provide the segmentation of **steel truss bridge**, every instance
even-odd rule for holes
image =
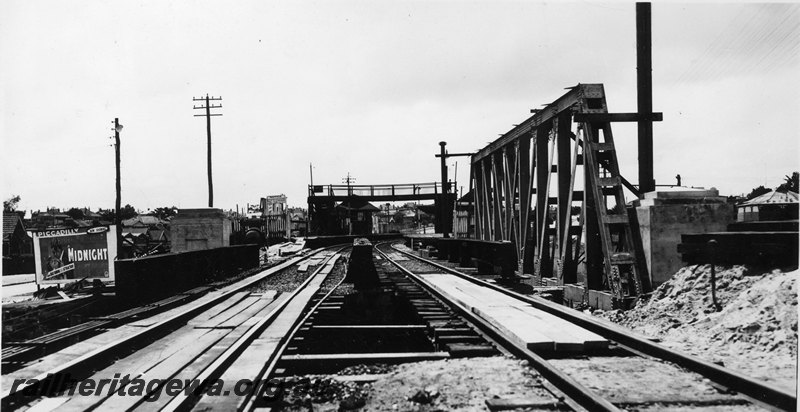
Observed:
[[[577,283],[579,262],[586,263],[586,289],[609,290],[614,298],[619,299],[644,293],[650,289],[635,217],[635,210],[626,210],[623,186],[638,196],[639,190],[620,174],[611,123],[618,121],[661,121],[661,114],[608,113],[603,84],[579,84],[541,110],[535,110],[533,115],[472,156],[470,184],[475,197],[475,237],[485,240],[514,242],[522,271],[543,278],[550,278],[558,285]]]

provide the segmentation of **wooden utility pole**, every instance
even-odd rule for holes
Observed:
[[[440,207],[440,223],[443,234],[443,238],[449,238],[449,232],[447,223],[448,219],[447,197],[449,186],[447,176],[446,153],[446,142],[443,141],[439,142],[440,148],[442,189]]]
[[[115,212],[115,217],[114,221],[116,228],[116,238],[117,242],[116,251],[117,258],[121,258],[122,238],[121,215],[121,178],[120,139],[120,132],[123,126],[119,124],[119,119],[115,118],[114,122],[115,142],[115,155],[116,177],[116,189]]]
[[[216,108],[222,108],[221,104],[212,106],[211,101],[221,101],[222,97],[211,97],[207,94],[205,97],[193,98],[193,101],[198,101],[205,102],[205,105],[193,106],[193,109],[205,109],[205,114],[197,115],[193,115],[196,117],[206,117],[207,123],[207,158],[208,180],[208,188],[209,194],[208,207],[213,207],[213,192],[212,169],[211,142],[211,122],[210,118],[213,116],[222,116],[222,114],[212,114],[209,109]]]
[[[636,33],[637,55],[637,88],[638,126],[639,187],[639,191],[643,197],[645,193],[655,190],[653,167],[654,160],[653,153],[653,131],[652,72],[651,27],[651,3],[636,2]]]
[[[440,218],[443,235],[444,238],[449,238],[449,232],[451,228],[452,221],[447,204],[450,183],[448,181],[446,159],[450,157],[472,156],[474,153],[455,153],[451,154],[446,152],[446,142],[442,141],[439,142],[440,148],[440,154],[435,155],[435,157],[440,158],[441,166],[442,192],[440,205],[439,209],[441,216]]]

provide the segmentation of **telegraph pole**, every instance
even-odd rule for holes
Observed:
[[[346,183],[348,187],[348,196],[352,195],[351,190],[351,183],[354,183],[356,179],[353,177],[351,177],[349,171],[346,178],[342,178],[343,183]]]
[[[207,125],[207,158],[208,180],[208,188],[209,194],[208,207],[213,207],[213,192],[212,169],[211,144],[211,116],[222,116],[222,114],[215,113],[213,114],[209,111],[212,109],[221,108],[222,104],[216,105],[211,104],[212,101],[221,101],[222,97],[210,97],[207,93],[205,97],[195,98],[193,96],[193,101],[205,102],[205,105],[195,106],[193,104],[193,109],[205,109],[205,114],[195,115],[193,117],[206,117]]]
[[[350,174],[348,171],[347,177],[342,179],[343,183],[347,183],[347,189],[348,209],[349,231],[348,235],[352,235],[352,197],[351,199],[352,194],[351,183],[355,182],[355,178],[350,176]]]
[[[114,118],[115,146],[115,155],[116,177],[116,187],[115,214],[114,223],[116,227],[116,241],[117,239],[116,251],[117,259],[121,258],[122,240],[121,213],[121,173],[120,144],[120,132],[123,127],[119,122],[118,118]]]
[[[310,233],[311,229],[311,223],[312,203],[309,201],[308,205],[306,221],[306,232],[305,236],[308,237]],[[313,196],[315,192],[314,193],[313,176],[313,167],[312,163],[309,163],[310,179],[310,183],[311,189],[309,195],[309,197]]]

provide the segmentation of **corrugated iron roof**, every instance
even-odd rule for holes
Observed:
[[[770,204],[780,204],[799,203],[798,193],[789,191],[785,192],[772,191],[752,199],[741,204],[743,206]]]

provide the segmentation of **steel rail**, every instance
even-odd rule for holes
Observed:
[[[273,267],[264,270],[273,272],[262,276],[258,275],[241,280],[229,290],[204,302],[194,301],[188,304],[189,308],[185,311],[170,318],[162,320],[139,331],[104,345],[94,350],[31,378],[26,379],[25,383],[11,388],[4,388],[0,396],[3,405],[8,404],[13,397],[35,394],[42,384],[51,383],[50,379],[55,376],[70,374],[79,370],[104,356],[113,356],[120,349],[137,341],[157,335],[163,331],[207,309],[240,291],[264,279],[312,256],[327,248],[320,248],[302,257],[290,259]]]
[[[530,304],[536,308],[559,317],[644,354],[674,363],[699,374],[725,387],[746,395],[758,401],[786,411],[797,411],[796,395],[739,373],[704,360],[696,356],[680,352],[638,336],[630,330],[611,324],[603,323],[585,314],[539,297],[524,295],[473,277],[437,263],[396,248],[392,245],[394,250],[479,285],[487,287]]]
[[[221,375],[250,344],[257,336],[262,333],[296,296],[306,288],[313,279],[317,277],[324,268],[326,263],[336,255],[332,255],[323,261],[315,271],[299,286],[292,293],[288,298],[283,300],[280,304],[259,320],[240,337],[221,355],[210,365],[203,370],[196,380],[203,383],[211,381]],[[161,411],[168,412],[188,409],[203,392],[202,388],[190,393],[183,391],[171,400]],[[342,248],[335,253],[342,252]],[[255,394],[250,393],[248,398]]]
[[[509,339],[495,326],[448,298],[429,286],[424,280],[392,259],[385,253],[376,247],[375,249],[381,254],[383,258],[390,262],[402,272],[415,280],[429,291],[453,307],[458,309],[461,315],[467,318],[473,323],[490,331],[504,342],[507,348],[523,357],[546,379],[552,383],[555,387],[582,407],[592,411],[620,411],[617,407],[604,398],[598,395],[563,372],[554,367],[542,357],[527,348]],[[438,268],[445,268],[423,259],[418,259]],[[414,256],[390,246],[395,250],[410,256]]]
[[[329,298],[344,281],[347,276],[342,276],[342,279],[315,304],[305,314],[293,327],[289,334],[284,337],[280,345],[274,353],[268,365],[253,381],[258,382],[264,378],[268,379],[275,369],[281,357],[290,343],[292,339],[308,320],[310,316],[314,313],[325,300]],[[239,409],[247,411],[253,410],[258,393],[248,393],[247,399],[244,403],[244,407]]]

